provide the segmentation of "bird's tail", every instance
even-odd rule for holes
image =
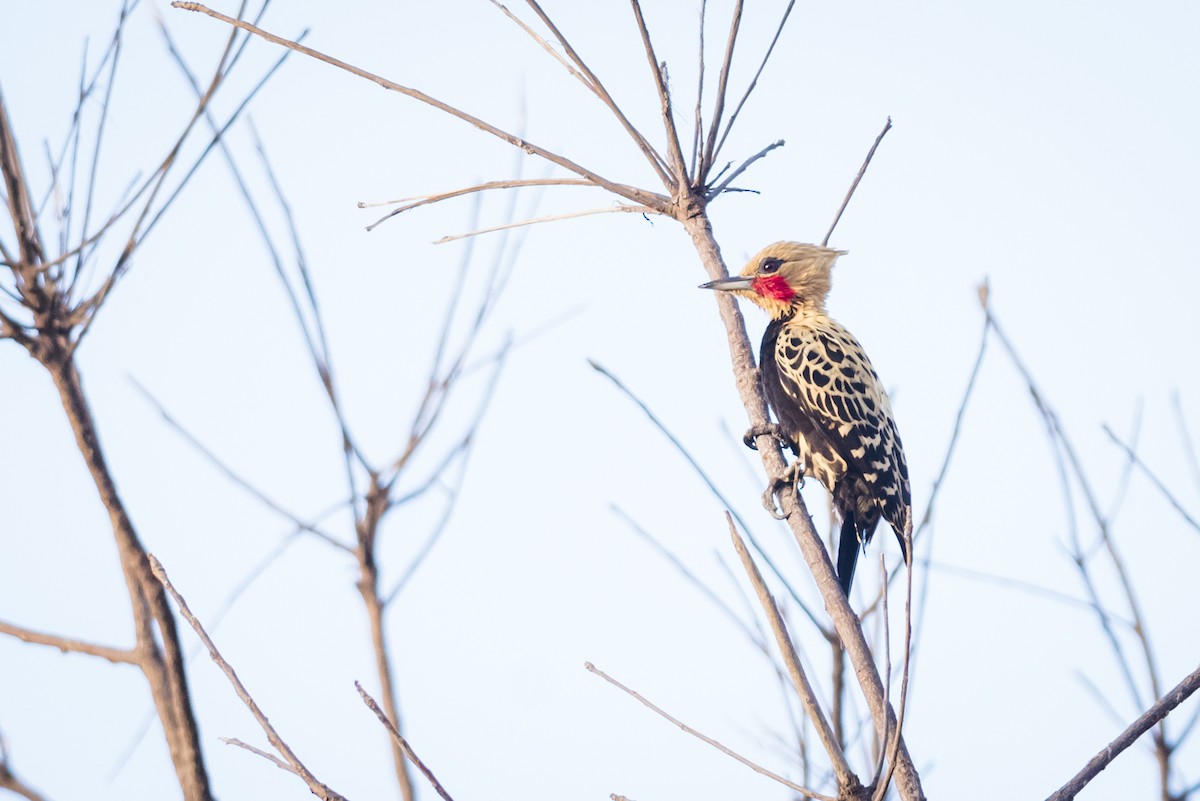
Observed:
[[[841,588],[848,598],[861,546],[858,537],[856,519],[853,510],[844,510],[842,527],[839,539],[839,547],[837,567],[837,574]]]

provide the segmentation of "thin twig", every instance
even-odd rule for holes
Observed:
[[[964,577],[976,581],[983,581],[1035,595],[1041,596],[1066,605],[1095,611],[1095,604],[1090,600],[1077,597],[1055,589],[1012,577],[1004,576],[944,562],[925,559],[921,563],[926,569]],[[1110,619],[1132,630],[1134,624],[1132,620],[1121,616],[1110,610],[1104,608],[1104,614]]]
[[[1170,504],[1183,518],[1187,524],[1200,532],[1200,522],[1193,518],[1171,492],[1155,474],[1140,458],[1132,448],[1124,442],[1105,424],[1102,429],[1112,442],[1122,448],[1132,463],[1136,465]]]
[[[1135,462],[1134,458],[1127,458],[1123,464],[1122,471],[1113,494],[1113,500],[1106,514],[1107,519],[1115,520],[1124,503],[1132,478]],[[1128,443],[1131,451],[1136,452],[1141,431],[1143,414],[1143,403],[1139,398],[1135,407]]]
[[[322,783],[308,770],[291,749],[282,739],[237,676],[233,668],[222,656],[200,622],[191,611],[186,602],[170,581],[162,565],[152,553],[147,555],[152,573],[175,601],[181,616],[188,622],[209,651],[210,656],[228,679],[239,697],[263,730],[272,746],[305,782],[314,794],[327,801],[346,801],[343,797]]]
[[[831,225],[822,241],[822,246],[827,246],[830,239],[835,229],[865,173],[880,143],[892,126],[892,120],[889,116],[884,127],[876,138],[852,183]]]
[[[725,124],[724,130],[712,154],[712,159],[716,159],[741,111],[754,90],[781,36],[795,4],[795,0],[790,0],[782,15],[773,37],[765,52],[758,68],[733,112],[729,116]]]
[[[387,220],[402,213],[419,207],[470,194],[497,189],[507,189],[540,186],[573,186],[596,187],[592,181],[584,179],[558,179],[543,178],[539,179],[516,179],[491,181],[455,190],[388,201],[368,203],[360,201],[357,205],[360,209],[386,205],[402,204],[366,227],[366,231],[371,231]]]
[[[666,161],[649,142],[645,137],[628,119],[595,74],[569,43],[558,27],[535,0],[526,0],[528,4],[552,33],[579,71],[569,70],[609,108],[649,162],[665,186],[670,185],[670,175]],[[513,16],[508,15],[539,42],[543,41],[527,27]]]
[[[35,631],[27,628],[0,621],[0,634],[8,635],[27,643],[42,645],[55,648],[64,653],[77,653],[100,657],[114,664],[139,664],[139,656],[135,650],[112,647]]]
[[[539,217],[476,230],[459,234],[445,236],[432,243],[438,245],[484,234],[513,229],[541,223],[609,213],[625,213],[656,214],[664,213],[648,206],[622,204],[616,204],[611,206]]]
[[[226,744],[241,748],[271,762],[281,769],[298,776],[302,776],[294,767],[275,755],[250,745],[236,738],[232,738],[220,737],[219,739]]]
[[[1200,666],[1159,699],[1095,756],[1088,763],[1076,776],[1048,797],[1047,801],[1070,801],[1120,754],[1147,731],[1165,718],[1167,714],[1180,705],[1200,688]]]
[[[334,547],[351,554],[353,549],[338,540],[332,535],[322,530],[315,525],[304,520],[273,499],[237,473],[209,449],[168,412],[164,406],[135,378],[130,375],[129,380],[144,398],[153,406],[169,427],[174,430],[223,474],[235,484],[256,498],[265,506],[286,519],[299,529],[319,538]]]
[[[589,365],[596,371],[607,378],[624,394],[640,408],[650,421],[669,441],[696,473],[716,499],[734,518],[776,578],[785,586],[793,600],[822,635],[828,638],[830,634],[815,611],[804,602],[776,564],[750,531],[749,527],[730,501],[687,449],[648,406],[617,377],[606,368],[589,358]]]
[[[690,570],[678,556],[656,539],[630,516],[625,510],[614,504],[610,504],[610,509],[624,521],[629,528],[651,546],[660,556],[666,560],[695,588],[699,591],[740,630],[755,647],[765,651],[765,643],[758,632],[748,624],[706,583]]]
[[[643,16],[639,0],[630,0],[631,5],[660,102],[660,108],[664,130],[667,141],[667,151],[671,169],[666,181],[666,186],[674,192],[678,184],[687,183],[686,166],[674,118],[674,114],[670,91],[666,78],[666,65],[658,61],[645,20]]]
[[[793,782],[753,762],[713,739],[692,728],[655,705],[639,693],[631,689],[598,668],[590,662],[584,662],[585,669],[621,690],[654,712],[685,732],[692,735],[757,772],[815,801],[838,801],[834,798],[815,792]]]
[[[402,736],[377,703],[362,687],[359,682],[355,680],[355,686],[363,701],[385,727],[395,742],[403,751],[407,759],[411,761],[426,778],[433,788],[444,801],[454,801],[431,771],[420,759],[413,750],[407,740]]]
[[[705,64],[705,26],[707,6],[707,0],[701,0],[699,15],[697,50],[697,84],[692,146],[689,173],[693,182],[693,189],[698,188],[697,184],[702,178],[699,172],[699,163],[701,142],[703,137],[703,107]]]
[[[734,7],[721,68],[719,75],[717,91],[714,100],[714,107],[708,135],[698,171],[697,179],[702,183],[716,161],[716,142],[724,115],[724,106],[727,96],[729,75],[735,46],[737,40],[743,9],[743,0],[736,0]]]
[[[751,165],[758,160],[764,157],[773,150],[785,145],[785,141],[781,139],[774,142],[767,146],[757,153],[747,159],[738,167],[734,170],[719,184],[712,189],[708,191],[707,196],[711,199],[724,192],[733,190],[729,188],[731,182],[743,173]]]

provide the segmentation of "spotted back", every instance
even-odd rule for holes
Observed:
[[[850,332],[820,310],[798,310],[793,316],[772,322],[763,343],[763,377],[767,396],[786,435],[795,441],[808,474],[818,478],[835,497],[854,502],[860,516],[867,513],[868,537],[880,512],[894,529],[903,547],[911,516],[911,493],[905,457],[888,396],[862,347]]]

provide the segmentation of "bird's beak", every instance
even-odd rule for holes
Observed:
[[[699,285],[699,288],[718,290],[748,290],[752,289],[752,278],[741,276],[731,276],[729,277],[712,281]]]

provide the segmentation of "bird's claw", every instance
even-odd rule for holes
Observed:
[[[771,423],[761,426],[754,426],[748,429],[743,437],[743,441],[746,446],[757,451],[757,437],[764,435],[771,435],[783,444],[788,444],[779,425]]]
[[[784,474],[773,479],[765,491],[762,498],[763,505],[772,517],[778,520],[785,520],[789,515],[781,511],[780,506],[776,501],[776,497],[782,492],[790,487],[798,490],[803,488],[805,479],[802,462],[797,461],[789,465]]]

